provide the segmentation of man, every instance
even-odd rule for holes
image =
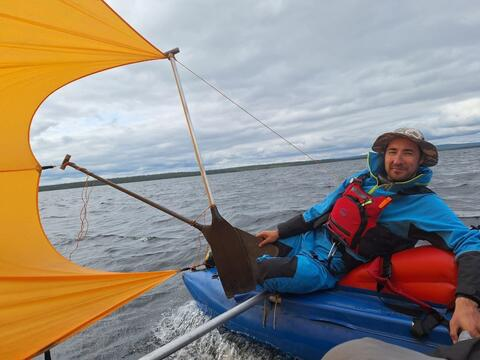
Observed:
[[[321,202],[300,215],[278,225],[278,230],[261,231],[257,236],[261,240],[260,246],[276,242],[280,250],[280,257],[264,256],[258,259],[259,272],[257,281],[267,290],[280,292],[303,293],[330,288],[355,264],[367,261],[376,256],[413,246],[418,239],[427,240],[435,246],[452,251],[455,255],[458,266],[458,281],[454,313],[450,322],[450,334],[453,341],[457,342],[459,333],[464,329],[475,337],[480,336],[480,314],[478,307],[480,300],[480,278],[477,274],[480,268],[480,234],[478,230],[468,229],[436,194],[427,188],[432,176],[430,168],[438,163],[438,153],[436,147],[425,140],[423,134],[417,129],[402,128],[381,135],[375,141],[367,160],[367,169],[347,179]]]

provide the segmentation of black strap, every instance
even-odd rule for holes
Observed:
[[[350,245],[352,249],[356,249],[360,240],[361,237],[366,227],[368,220],[364,206],[356,199],[354,197],[350,196],[347,195],[348,198],[354,202],[358,209],[360,214],[360,220],[361,222],[359,227],[352,240],[351,245]]]
[[[449,328],[449,322],[441,315],[437,311],[429,313],[424,313],[422,316],[414,318],[412,322],[412,326],[410,330],[412,335],[417,338],[421,338],[426,336],[430,334],[435,327],[439,325],[443,325]]]
[[[392,254],[388,254],[383,256],[382,267],[382,276],[389,279],[392,277],[392,263],[391,258]]]
[[[316,229],[322,226],[326,223],[329,218],[331,211],[331,209],[316,219],[313,223],[313,229]]]
[[[393,254],[389,254],[382,256],[382,269],[381,276],[388,279],[391,279],[392,273],[392,268],[391,255]],[[384,286],[385,285],[377,281],[377,292],[379,293],[383,290]],[[383,303],[387,304],[386,302]]]

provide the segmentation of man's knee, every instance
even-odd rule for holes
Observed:
[[[348,360],[352,359],[365,360],[381,360],[385,359],[398,360],[441,360],[439,358],[428,356],[412,350],[371,338],[363,338],[359,339],[353,340],[338,345],[325,354],[322,360]]]
[[[273,278],[293,278],[296,272],[298,260],[296,256],[291,258],[273,257],[271,258],[263,259],[257,263],[257,284],[263,284],[265,280]]]
[[[331,288],[335,285],[336,279],[325,267],[320,265],[308,256],[299,255],[291,258],[269,258],[259,259],[257,275],[257,283],[263,286],[266,290],[278,292],[291,293],[308,293],[318,290]]]

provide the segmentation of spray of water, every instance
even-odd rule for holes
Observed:
[[[239,334],[234,333],[227,331],[224,327],[218,330],[214,330],[169,357],[169,359],[234,360],[264,360],[268,359],[273,360],[284,360],[292,358],[270,347],[258,343]],[[194,301],[191,301],[171,312],[164,313],[157,326],[154,331],[155,336],[161,344],[165,344],[207,322],[210,318],[199,309]]]

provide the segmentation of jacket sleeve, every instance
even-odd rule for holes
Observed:
[[[284,222],[278,224],[277,227],[279,235],[279,238],[285,238],[303,233],[313,229],[313,223],[307,223],[303,217],[301,213]]]
[[[456,295],[470,298],[480,304],[480,276],[478,276],[478,269],[480,269],[480,231],[476,229],[469,229],[438,196],[433,194],[423,196],[424,203],[416,206],[416,216],[410,228],[415,234],[425,235],[421,238],[428,240],[435,246],[451,250],[455,255],[458,267],[458,278]]]
[[[475,301],[480,305],[480,282],[478,274],[478,270],[480,265],[480,251],[473,251],[472,252],[468,252],[461,255],[457,258],[458,268],[458,282],[457,286],[456,295],[469,298]]]

